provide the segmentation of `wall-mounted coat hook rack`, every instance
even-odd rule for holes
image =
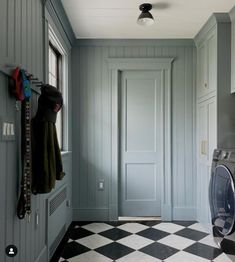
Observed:
[[[31,80],[34,75],[27,72],[27,78],[28,76]]]
[[[41,81],[39,81],[39,78],[35,76],[27,70],[22,67],[21,65],[13,64],[4,64],[0,69],[0,73],[4,74],[5,75],[10,78],[12,78],[12,71],[17,67],[25,71],[27,78],[28,76],[29,81],[33,81],[31,83],[36,85],[36,87],[41,86],[42,86],[45,84]],[[35,88],[35,86],[31,86],[32,91],[39,95],[41,94],[40,90],[39,88]]]
[[[32,84],[42,84],[43,86],[43,82],[41,81],[33,81]]]

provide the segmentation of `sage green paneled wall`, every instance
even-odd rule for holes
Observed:
[[[106,58],[134,58],[175,57],[172,73],[172,136],[173,142],[172,146],[173,180],[173,209],[174,219],[195,219],[196,194],[195,149],[195,79],[194,75],[195,69],[195,48],[192,40],[78,40],[72,52],[73,98],[73,196],[74,220],[107,220],[109,212],[108,207],[109,193],[109,178],[111,171],[111,151],[112,147],[111,140],[111,91],[108,82],[108,72]],[[98,191],[97,185],[99,179],[105,179],[105,191]]]
[[[5,66],[6,63],[16,63],[17,65],[21,65],[26,68],[38,78],[43,79],[43,31],[43,5],[41,0],[23,0],[19,1],[15,0],[1,0],[0,19],[1,19],[0,28],[1,41],[0,42],[0,64],[1,68]]]
[[[0,239],[0,262],[6,262],[10,261],[19,262],[46,262],[47,258],[46,235],[47,237],[46,214],[46,200],[51,194],[32,196],[32,214],[30,223],[24,220],[19,220],[16,216],[16,208],[20,178],[19,165],[19,140],[20,112],[15,110],[15,100],[9,96],[8,87],[8,78],[0,71],[0,118],[11,120],[15,122],[16,126],[16,140],[12,142],[4,142],[0,140]],[[41,81],[44,81],[45,60],[44,29],[44,8],[43,1],[39,0],[1,0],[0,9],[0,70],[7,70],[6,64],[12,64],[19,65],[26,69]],[[72,170],[71,154],[67,154],[63,159],[65,169],[67,176],[62,182],[58,182],[56,188],[60,188],[63,184],[67,183],[71,192]],[[19,254],[14,258],[10,258],[5,256],[5,247],[10,244],[15,244],[18,248]],[[37,96],[35,93],[32,99],[33,111],[35,114],[37,105]],[[36,227],[35,216],[36,210],[39,214],[39,225]],[[71,221],[72,217],[72,209],[68,213],[68,225]],[[61,21],[65,18],[60,16]]]

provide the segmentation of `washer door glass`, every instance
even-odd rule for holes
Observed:
[[[210,205],[212,217],[212,222],[215,227],[224,235],[228,235],[232,232],[234,225],[235,216],[235,212],[234,208],[235,206],[234,183],[232,176],[228,168],[224,165],[220,165],[215,168],[214,173],[211,178],[210,187]]]

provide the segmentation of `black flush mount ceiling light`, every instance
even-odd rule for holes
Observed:
[[[153,24],[154,23],[154,19],[152,15],[149,11],[152,9],[152,5],[148,3],[144,3],[139,6],[140,11],[142,11],[140,15],[137,20],[137,22],[139,25],[148,26]]]

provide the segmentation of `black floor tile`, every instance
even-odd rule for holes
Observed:
[[[107,221],[109,222],[104,222],[107,223],[109,225],[116,227],[117,227],[123,224],[125,222],[121,221]]]
[[[139,250],[140,251],[144,253],[157,258],[161,260],[163,260],[171,256],[179,251],[179,250],[176,249],[162,244],[160,243],[155,242]]]
[[[65,246],[61,256],[63,258],[68,259],[75,256],[79,255],[86,252],[90,251],[90,249],[82,245],[81,245],[74,241],[67,243]]]
[[[183,229],[175,233],[175,235],[178,235],[195,241],[198,241],[207,236],[209,234],[199,231],[188,228],[184,228],[186,229]]]
[[[176,220],[178,221],[172,221],[172,223],[186,227],[188,227],[198,222],[194,221],[180,221]]]
[[[127,236],[131,235],[132,234],[128,232],[120,229],[118,228],[114,228],[100,233],[98,234],[101,235],[110,239],[116,241]]]
[[[222,253],[222,251],[220,249],[216,248],[206,245],[197,242],[183,250],[185,251],[192,254],[205,258],[211,260],[215,259],[216,257]]]
[[[81,227],[95,222],[87,221],[75,221],[77,222],[73,222],[73,226],[75,227],[76,226],[80,226]]]
[[[125,256],[134,251],[134,250],[128,247],[118,243],[114,242],[112,243],[99,248],[95,249],[95,251],[101,254],[114,260],[116,260],[124,256]]]
[[[75,240],[89,236],[93,234],[94,234],[94,233],[83,228],[78,227],[80,228],[75,228],[69,232],[69,238],[70,238],[74,240]]]
[[[227,239],[224,238],[220,244],[221,248],[226,254],[235,256],[235,242],[231,240]]]
[[[147,229],[146,229],[137,233],[137,235],[139,235],[146,238],[156,241],[169,235],[170,235],[169,233],[153,228],[149,228]]]
[[[142,221],[139,223],[147,226],[152,227],[158,224],[162,223],[162,221],[161,220],[158,220],[154,221]]]

